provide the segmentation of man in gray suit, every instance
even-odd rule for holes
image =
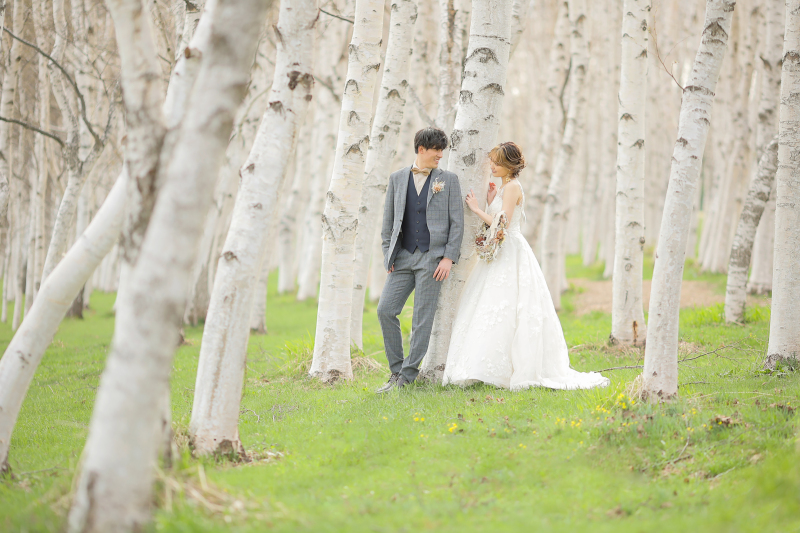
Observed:
[[[420,363],[427,351],[441,284],[449,276],[452,264],[458,262],[463,233],[463,200],[457,176],[453,173],[436,168],[449,142],[444,132],[435,128],[426,128],[416,133],[414,142],[416,155],[414,164],[391,174],[388,186],[381,234],[385,268],[389,274],[382,293],[377,311],[384,339],[385,350],[392,374],[387,383],[375,392],[381,393],[403,387],[417,378]],[[398,317],[412,291],[415,293],[409,357],[403,358],[402,334]]]

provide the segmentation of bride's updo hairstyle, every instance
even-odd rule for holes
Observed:
[[[517,178],[521,170],[525,168],[525,159],[518,145],[513,142],[504,142],[494,147],[489,153],[489,156],[495,164],[499,165],[509,170],[512,178]]]

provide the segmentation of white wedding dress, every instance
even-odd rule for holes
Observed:
[[[454,325],[442,383],[465,386],[478,382],[482,382],[514,390],[537,386],[559,389],[584,389],[608,385],[609,380],[598,373],[581,373],[570,368],[568,350],[561,326],[540,267],[529,245],[521,233],[521,221],[524,216],[524,193],[522,204],[516,207],[503,242],[495,259],[490,262],[479,260],[467,281],[461,297]],[[502,209],[503,189],[500,189],[486,211],[493,217]]]

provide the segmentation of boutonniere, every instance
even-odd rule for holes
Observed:
[[[437,179],[433,182],[432,186],[432,190],[433,194],[437,194],[443,190],[445,186],[445,182],[442,180]]]

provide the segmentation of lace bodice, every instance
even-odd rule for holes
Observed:
[[[514,209],[514,213],[508,227],[508,230],[513,231],[521,231],[521,222],[525,216],[524,212],[525,198],[524,191],[522,191],[522,200],[518,206]],[[502,210],[503,200],[502,200],[505,187],[499,189],[492,202],[487,208],[487,214],[493,216]]]

